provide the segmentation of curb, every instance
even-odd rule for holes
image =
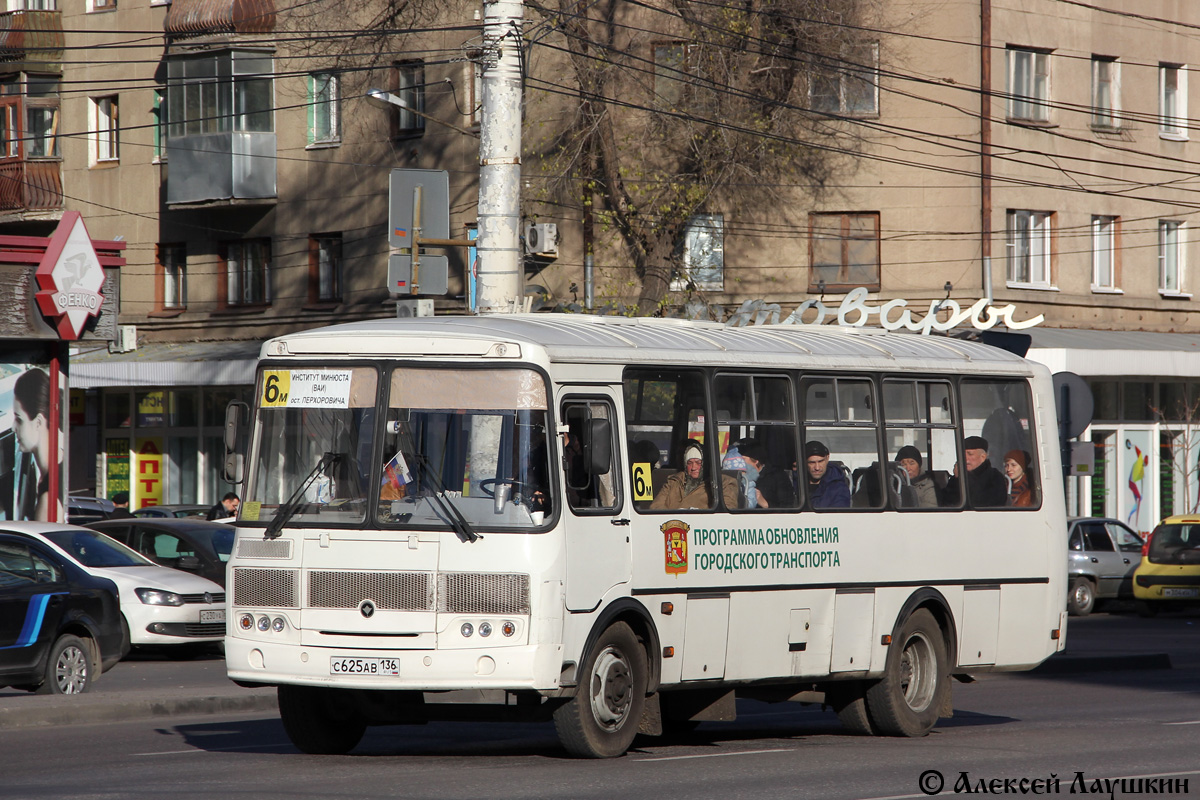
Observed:
[[[1169,655],[1165,653],[1150,654],[1081,657],[1061,656],[1052,657],[1036,668],[1030,671],[1030,675],[1055,675],[1137,670],[1174,669]]]
[[[15,707],[0,708],[0,730],[68,725],[107,723],[176,716],[267,711],[278,713],[277,696],[273,691],[269,693],[199,697],[144,697],[126,700],[124,695],[111,695],[93,700],[72,698],[49,705],[38,701],[52,698],[30,698],[30,703]]]

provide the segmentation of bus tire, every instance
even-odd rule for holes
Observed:
[[[834,710],[843,726],[853,735],[873,735],[877,732],[871,722],[866,703],[866,693],[867,685],[861,681],[846,681],[833,684],[826,690],[826,702]]]
[[[1077,577],[1073,579],[1068,597],[1068,613],[1073,616],[1086,616],[1093,611],[1095,604],[1095,587],[1087,577]]]
[[[949,691],[947,660],[943,632],[932,614],[927,609],[918,609],[906,620],[889,648],[883,679],[869,687],[866,692],[867,709],[875,729],[882,735],[917,737],[926,735],[936,723],[944,703],[945,693]]]
[[[286,732],[293,745],[304,753],[324,755],[341,755],[349,752],[360,742],[365,732],[366,724],[353,703],[346,701],[350,698],[339,701],[339,691],[317,687],[280,685],[278,689],[278,704],[281,718]]]
[[[568,752],[574,756],[590,758],[608,758],[624,755],[638,732],[645,705],[648,670],[646,652],[628,625],[618,621],[606,629],[598,638],[584,660],[576,695],[567,703],[554,712],[555,727],[560,741]]]

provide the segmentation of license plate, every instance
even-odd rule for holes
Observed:
[[[210,623],[225,622],[226,617],[224,608],[219,610],[200,610],[200,623]]]
[[[1179,598],[1197,598],[1200,594],[1200,589],[1196,588],[1164,588],[1162,591],[1162,597]]]
[[[389,675],[394,676],[400,674],[399,660],[395,658],[365,658],[332,656],[330,662],[330,674],[366,675]]]

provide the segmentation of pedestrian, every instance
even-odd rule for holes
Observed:
[[[240,498],[234,492],[229,492],[224,495],[221,501],[215,504],[209,511],[206,518],[210,521],[218,520],[236,516],[240,505]]]
[[[114,509],[109,515],[109,519],[119,519],[130,518],[133,516],[129,509],[130,498],[128,492],[121,491],[114,494],[112,498]]]

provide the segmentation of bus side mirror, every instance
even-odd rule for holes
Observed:
[[[239,484],[243,481],[244,473],[244,462],[243,455],[237,451],[239,445],[243,438],[243,434],[249,419],[249,407],[245,402],[237,401],[232,401],[227,405],[224,432],[225,457],[223,465],[223,479],[227,482],[234,484]]]
[[[611,422],[607,419],[594,418],[588,419],[583,447],[589,474],[594,475],[602,475],[611,471],[612,453],[611,447],[612,437]]]

